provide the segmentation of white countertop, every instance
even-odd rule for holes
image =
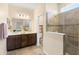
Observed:
[[[10,32],[9,31],[8,36],[12,35],[16,35],[27,34],[31,34],[36,32]]]

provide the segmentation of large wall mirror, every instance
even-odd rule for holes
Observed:
[[[28,31],[32,31],[32,23],[31,19],[19,19],[14,18],[10,19],[7,19],[8,27],[9,30],[13,32]]]

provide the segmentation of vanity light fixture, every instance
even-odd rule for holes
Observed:
[[[21,16],[21,14],[18,15]]]
[[[27,19],[31,18],[27,15],[26,18]]]
[[[18,16],[19,18],[30,19],[29,15],[21,14],[23,13],[19,14],[18,12]]]

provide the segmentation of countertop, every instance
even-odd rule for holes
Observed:
[[[8,32],[8,36],[12,35],[16,35],[27,34],[32,34],[36,32]]]

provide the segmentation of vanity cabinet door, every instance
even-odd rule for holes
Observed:
[[[37,35],[35,34],[31,34],[33,35],[32,44],[35,45],[36,45],[37,37]]]
[[[7,51],[15,49],[15,44],[16,46],[15,42],[16,44],[15,36],[9,36],[7,39]]]
[[[28,39],[28,35],[23,34],[22,37],[21,47],[26,47],[28,43],[27,44]]]
[[[16,37],[15,35],[16,39],[15,37],[16,43],[15,47],[17,48],[21,48],[21,42],[22,36],[21,35],[17,35]]]
[[[29,34],[28,37],[28,45],[35,45],[36,43],[36,34]]]

